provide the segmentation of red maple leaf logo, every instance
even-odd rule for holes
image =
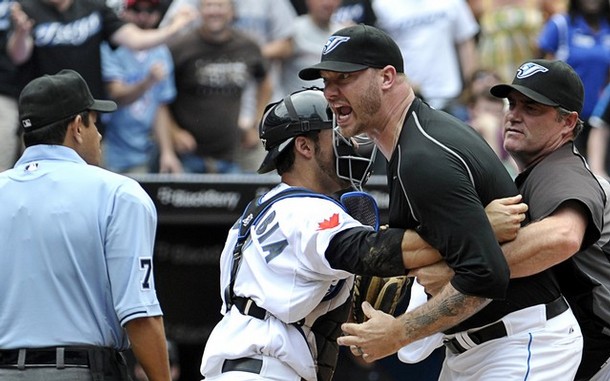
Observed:
[[[335,213],[329,218],[319,223],[318,231],[319,230],[324,230],[333,228],[339,225],[339,217],[338,213]]]

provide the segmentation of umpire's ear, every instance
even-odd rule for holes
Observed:
[[[82,129],[86,127],[82,118],[82,117],[79,113],[70,121],[67,127],[66,134],[64,141],[64,145],[75,149],[79,145],[83,144],[84,140],[83,131]]]

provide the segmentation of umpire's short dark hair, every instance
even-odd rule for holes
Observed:
[[[83,120],[83,124],[88,128],[90,124],[89,111],[87,110],[59,121],[55,122],[43,127],[29,131],[28,130],[24,131],[23,136],[24,145],[27,147],[44,144],[45,145],[62,145],[65,139],[69,124],[79,115],[80,115]]]

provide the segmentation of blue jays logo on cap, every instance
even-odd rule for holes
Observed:
[[[331,36],[326,43],[323,48],[322,55],[328,54],[336,48],[341,44],[350,40],[350,37],[344,36]]]
[[[320,71],[330,71],[344,73],[356,72],[370,68],[382,69],[389,65],[394,66],[397,73],[404,73],[404,65],[401,50],[391,37],[378,28],[362,24],[359,24],[341,29],[329,37],[322,51],[321,62],[303,69],[299,73],[299,77],[304,80],[313,80],[321,77]]]
[[[520,66],[517,72],[517,73],[516,77],[520,79],[526,78],[531,76],[537,73],[543,72],[547,72],[548,70],[547,68],[538,64],[530,62],[529,62]]]

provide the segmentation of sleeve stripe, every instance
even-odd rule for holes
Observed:
[[[139,315],[148,316],[146,311],[144,310],[140,311],[137,311],[130,314],[120,319],[120,325],[123,326],[126,321],[131,320],[134,318],[134,315]]]

